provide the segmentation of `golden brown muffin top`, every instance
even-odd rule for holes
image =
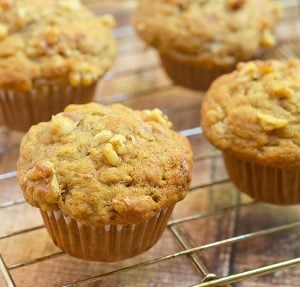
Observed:
[[[274,27],[277,21],[279,9],[278,5],[269,0],[153,0],[141,0],[134,23],[138,34],[149,44],[158,49],[161,53],[165,53],[177,59],[207,66],[228,66],[242,60],[247,60],[257,54],[259,48],[272,46],[276,43],[273,34]]]
[[[22,140],[18,165],[18,179],[24,193],[25,199],[32,205],[40,208],[45,211],[50,211],[60,209],[66,214],[85,224],[93,225],[114,224],[133,224],[149,219],[164,208],[169,207],[184,198],[188,190],[191,179],[192,159],[191,147],[187,139],[171,129],[171,124],[166,116],[158,109],[137,111],[118,104],[107,106],[92,103],[85,105],[69,105],[64,112],[54,116],[50,122],[41,123],[32,127]]]
[[[22,90],[30,90],[33,82],[45,79],[55,81],[61,79],[72,85],[88,85],[95,81],[105,73],[113,63],[116,52],[115,43],[112,37],[112,29],[115,20],[110,16],[97,18],[77,0],[0,0],[0,88],[10,88]]]
[[[288,61],[257,61],[239,64],[234,72],[220,77],[214,82],[204,97],[202,107],[202,124],[206,137],[218,148],[232,153],[247,160],[262,164],[280,168],[295,169],[300,169],[300,60],[292,59]]]

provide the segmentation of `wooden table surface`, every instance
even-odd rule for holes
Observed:
[[[173,215],[174,219],[200,214],[215,213],[211,216],[204,216],[198,219],[175,225],[174,230],[179,234],[187,248],[203,245],[240,235],[299,221],[300,219],[300,207],[278,207],[266,204],[252,204],[219,213],[213,212],[238,204],[251,202],[250,198],[237,192],[231,183],[226,181],[227,177],[220,154],[199,134],[190,138],[195,156],[195,166],[193,174],[192,190],[185,199],[176,206]],[[137,1],[131,0],[85,0],[86,4],[99,15],[109,13],[114,14],[117,19],[117,27],[115,34],[119,48],[119,57],[114,67],[100,84],[97,90],[97,101],[107,104],[118,101],[134,108],[160,108],[168,113],[176,129],[180,131],[198,127],[201,93],[174,86],[166,76],[160,65],[156,52],[138,40],[130,24]],[[287,230],[241,241],[237,243],[208,248],[201,252],[195,253],[196,259],[201,261],[208,271],[216,274],[221,277],[300,256],[300,229],[299,225]],[[38,286],[47,287],[58,286],[116,270],[120,268],[184,250],[168,228],[162,238],[151,250],[137,257],[118,263],[109,264],[82,261],[66,255],[12,270],[11,273],[17,286],[24,287]],[[84,286],[128,287],[189,286],[201,283],[202,277],[189,257],[185,255],[113,276]],[[0,240],[0,252],[8,266],[44,257],[59,251],[54,245],[43,227],[33,231],[24,233]],[[6,234],[41,225],[42,221],[37,209],[24,203],[0,209],[0,237]],[[279,36],[283,44],[267,56],[271,57],[296,56],[298,48],[297,40],[300,32],[296,9],[286,9],[287,13],[279,28]],[[233,286],[261,287],[278,286],[293,287],[300,287],[300,268],[296,267],[240,282]],[[18,146],[22,133],[6,131],[3,127],[0,131],[0,174],[14,171],[18,153]],[[21,199],[22,195],[14,177],[0,181],[0,206],[9,201]],[[0,286],[6,286],[0,275]]]

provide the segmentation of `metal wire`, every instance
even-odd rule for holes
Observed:
[[[79,286],[98,281],[136,269],[174,259],[181,256],[187,256],[191,261],[196,269],[202,277],[202,283],[190,287],[206,287],[221,286],[234,283],[280,270],[300,265],[300,258],[296,258],[238,273],[229,275],[218,279],[217,275],[208,270],[201,260],[201,252],[207,249],[214,248],[219,246],[228,245],[262,236],[268,235],[299,227],[300,225],[300,220],[244,234],[236,235],[225,239],[191,248],[190,247],[180,229],[180,224],[193,221],[216,216],[216,215],[239,210],[243,208],[255,206],[256,202],[237,204],[205,213],[201,213],[190,216],[179,218],[169,221],[167,227],[183,250],[175,253],[130,265],[116,270],[63,285],[66,287]],[[16,286],[12,276],[11,271],[16,269],[52,259],[64,255],[62,251],[28,261],[14,264],[8,266],[0,253],[0,272],[7,286],[12,287]],[[174,85],[167,85],[149,89],[138,93],[130,93],[118,94],[102,99],[101,103],[109,104],[116,101],[120,102],[143,97],[147,97],[155,93],[165,92],[174,89]],[[39,225],[6,234],[0,234],[0,240],[9,238],[38,230],[44,228],[44,225]],[[296,54],[291,43],[282,43],[277,50],[285,57],[295,57]],[[131,37],[134,35],[132,27],[126,26],[114,30],[114,37],[119,38]],[[25,203],[24,198],[8,201],[0,204],[0,209],[4,210]],[[228,182],[227,178],[191,187],[190,191],[198,190],[202,188],[214,186]],[[142,53],[143,49],[140,45],[135,45],[124,47],[120,50],[124,56],[130,53]],[[197,127],[181,131],[182,134],[188,137],[202,136],[202,129]],[[280,1],[285,9],[292,8],[296,8],[300,11],[300,0],[287,0]],[[220,157],[220,152],[212,152],[212,153],[196,157],[193,161],[202,161],[215,158]],[[132,70],[125,70],[120,72],[107,74],[104,80],[109,80],[126,75],[133,72]],[[15,170],[0,174],[0,181],[13,179],[16,175]],[[133,73],[146,73],[159,68],[155,64],[149,67],[136,69]],[[18,145],[7,147],[1,147],[0,154],[5,153],[18,147]],[[172,109],[165,111],[169,114],[179,112],[184,109]]]
[[[0,256],[0,271],[3,278],[7,286],[8,287],[15,287],[15,284],[13,279],[2,256],[1,257],[1,253]]]
[[[300,258],[296,258],[294,259],[293,259],[277,263],[262,267],[232,275],[218,279],[203,283],[191,286],[192,287],[209,287],[224,286],[224,284],[228,284],[240,282],[240,281],[248,279],[255,277],[264,275],[287,268],[289,268],[297,266],[300,264]]]

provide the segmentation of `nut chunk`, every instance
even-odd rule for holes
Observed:
[[[126,138],[122,135],[114,135],[110,140],[110,142],[113,146],[116,152],[120,155],[124,154],[126,151],[125,142],[126,144]]]
[[[103,154],[106,159],[110,164],[114,166],[118,166],[121,162],[121,160],[118,155],[113,146],[111,143],[106,143],[103,149]]]
[[[80,121],[80,117],[76,118],[72,118],[71,119],[70,114],[66,114],[62,113],[52,117],[52,119],[50,127],[52,134],[59,136],[65,136],[69,134],[76,128]]]
[[[284,127],[288,124],[288,120],[284,119],[281,119],[274,116],[265,114],[260,112],[257,112],[258,119],[260,120],[260,123],[264,130],[269,131],[271,131],[275,129],[279,129]]]
[[[145,121],[154,121],[159,123],[164,126],[168,128],[171,128],[172,126],[171,122],[169,121],[167,116],[162,113],[162,111],[156,108],[157,109],[151,110],[144,110],[143,112],[145,116]]]
[[[47,211],[53,210],[57,208],[57,204],[60,200],[61,191],[55,173],[54,165],[48,161],[40,161],[35,164],[33,168],[28,171],[25,176],[22,184],[25,192],[25,197],[28,202],[33,205],[41,208],[42,210]]]
[[[102,131],[95,135],[91,143],[91,147],[96,147],[106,142],[110,139],[111,139],[113,135],[111,131],[107,130],[102,130]]]

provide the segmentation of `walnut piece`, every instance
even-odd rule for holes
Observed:
[[[107,143],[103,148],[103,154],[106,159],[110,164],[114,166],[118,166],[121,162],[121,160],[114,148],[112,144],[111,143]]]
[[[41,207],[44,211],[56,209],[57,204],[60,200],[61,191],[55,172],[54,165],[49,161],[40,161],[35,164],[33,168],[28,171],[25,176],[23,181],[23,185],[26,197],[29,201],[33,205]]]
[[[120,197],[116,196],[112,201],[112,208],[118,212],[118,213],[122,213],[127,215],[128,216],[140,216],[144,213],[145,209],[145,207],[150,207],[155,205],[153,200],[151,196],[147,195],[143,195],[135,194],[137,195],[120,196]]]
[[[262,127],[265,131],[270,131],[281,128],[285,127],[288,123],[288,120],[284,119],[277,118],[273,116],[265,114],[266,113],[257,112],[257,115],[259,120]]]
[[[166,127],[170,128],[172,125],[170,121],[169,121],[167,116],[162,113],[162,111],[156,108],[153,110],[144,110],[143,112],[145,115],[145,121],[153,121],[157,122]]]
[[[126,138],[122,135],[117,134],[115,135],[109,130],[104,129],[97,134],[96,134],[92,140],[90,145],[92,148],[100,146],[102,144],[106,143],[104,147],[103,148],[103,153],[108,162],[114,166],[119,164],[120,163],[120,159],[118,155],[122,155],[125,154],[126,150]]]
[[[79,118],[76,120],[73,119],[63,113],[53,116],[51,121],[50,128],[51,133],[55,134],[56,135],[67,135],[71,133],[77,126],[80,120],[80,118]]]
[[[257,78],[259,76],[260,72],[260,71],[257,65],[253,62],[248,62],[250,63],[241,63],[238,65],[239,73],[242,77]]]
[[[280,99],[291,98],[294,94],[295,92],[289,87],[287,83],[275,81],[271,81],[268,86],[268,91],[270,94],[270,95]]]
[[[272,65],[268,63],[269,64],[264,64],[259,67],[259,69],[261,73],[261,74],[266,75],[271,73],[274,72],[274,68],[273,65]]]
[[[100,70],[98,70],[92,66],[85,63],[81,63],[79,64],[74,66],[72,71],[69,76],[69,80],[71,84],[71,85],[75,86],[82,85],[87,86],[94,82],[98,79],[100,72]]]
[[[124,154],[126,151],[125,145],[126,143],[126,138],[122,135],[114,135],[110,140],[110,142],[113,146],[116,152],[120,155]]]
[[[91,147],[96,147],[106,142],[112,138],[113,136],[112,132],[108,130],[102,130],[102,131],[95,135],[91,143]]]

